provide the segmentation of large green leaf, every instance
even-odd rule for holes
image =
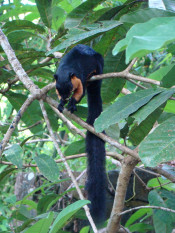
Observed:
[[[121,51],[125,50],[126,48],[126,63],[128,63],[132,58],[137,57],[141,57],[166,45],[174,41],[175,41],[175,32],[174,27],[175,21],[175,17],[161,17],[159,18],[154,18],[148,21],[148,22],[136,24],[130,29],[126,35],[126,38],[117,43],[113,51],[113,55],[115,55]]]
[[[44,27],[38,24],[34,24],[33,22],[26,20],[13,20],[8,22],[3,25],[2,30],[3,28],[6,34],[7,34],[13,31],[19,30],[22,29],[22,30],[26,29],[31,30],[35,30],[39,32],[40,33],[44,33],[45,31]]]
[[[22,157],[23,151],[21,147],[17,144],[12,145],[9,149],[8,149],[3,152],[5,155],[8,161],[12,162],[15,165],[19,168],[22,168],[23,164],[22,161]]]
[[[44,154],[40,154],[42,155],[39,155],[35,157],[34,158],[35,161],[41,173],[49,180],[53,182],[58,181],[59,177],[59,171],[58,166],[54,160],[49,156]]]
[[[52,22],[52,0],[36,0],[37,7],[40,14],[42,20],[46,27],[47,26],[49,28],[51,28]]]
[[[59,229],[61,229],[74,214],[81,208],[85,205],[89,204],[91,202],[87,200],[80,200],[70,205],[65,208],[59,213],[52,226],[50,231],[48,232],[51,233],[57,233]]]
[[[137,24],[139,21],[139,23],[143,23],[153,18],[160,17],[166,17],[175,16],[175,13],[172,12],[159,9],[152,8],[148,8],[146,9],[140,9],[136,11],[132,12],[130,12],[127,14],[123,15],[120,19],[121,22],[125,22],[133,24]]]
[[[140,145],[139,148],[139,155],[142,161],[145,165],[146,166],[154,167],[163,162],[171,161],[171,160],[175,159],[175,152],[174,154],[175,146],[175,117],[171,117],[160,125],[150,134],[148,136]]]
[[[170,212],[166,212],[162,210],[153,210],[153,220],[155,231],[157,233],[171,233],[174,227],[175,221],[175,214],[174,214]],[[175,206],[174,202],[175,194],[170,192],[163,189],[159,191],[155,190],[154,190],[150,192],[148,197],[150,205],[163,207],[173,209],[175,210]]]
[[[25,231],[23,232],[28,233],[35,233],[33,232],[40,233],[48,233],[50,225],[51,225],[54,217],[54,213],[52,212],[50,212],[47,218],[44,218],[35,223],[35,224]]]
[[[50,51],[45,54],[48,55],[54,52],[59,51],[70,46],[79,42],[80,41],[90,37],[96,35],[96,36],[104,33],[114,28],[119,26],[121,23],[117,21],[113,20],[114,21],[103,21],[99,24],[99,28],[95,29],[96,30],[87,31],[77,34],[73,35],[69,38],[65,40],[53,49]]]
[[[160,89],[156,90],[152,89],[148,89],[146,90],[142,90],[135,93],[130,94],[120,98],[113,104],[109,107],[104,110],[100,116],[96,119],[95,124],[95,128],[97,132],[100,132],[109,127],[111,125],[120,122],[120,120],[127,118],[128,116],[137,110],[148,102],[149,102],[152,97],[161,92],[161,90]]]
[[[144,106],[135,113],[132,116],[139,125],[142,121],[143,121],[153,112],[160,106],[168,100],[175,92],[175,88],[172,89],[164,91],[152,98],[150,102]]]

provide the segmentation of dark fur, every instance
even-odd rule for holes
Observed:
[[[55,75],[56,81],[56,87],[62,98],[59,107],[62,111],[64,107],[65,100],[69,95],[71,87],[71,76],[74,75],[82,81],[83,87],[83,97],[85,94],[85,89],[87,85],[88,103],[88,113],[87,124],[93,125],[95,120],[100,114],[102,111],[102,102],[100,93],[101,87],[101,80],[86,83],[88,79],[94,74],[101,74],[103,71],[103,66],[104,64],[102,56],[89,47],[84,45],[77,45],[68,53],[63,57],[57,70]],[[87,131],[86,144],[86,149],[88,157],[88,177],[86,187],[88,198],[91,202],[90,209],[91,214],[96,223],[102,222],[105,218],[105,185],[106,181],[105,164],[105,146],[104,141],[99,138],[93,134]],[[75,108],[75,102],[71,98],[69,101],[68,108],[72,113]]]

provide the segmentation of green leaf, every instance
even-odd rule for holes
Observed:
[[[24,139],[20,144],[21,148],[22,147],[26,144],[27,141],[33,137],[35,136],[33,135],[31,136],[30,136]]]
[[[137,122],[139,124],[143,121],[152,113],[159,107],[167,101],[175,92],[175,88],[172,89],[164,91],[154,97],[144,106],[131,116],[134,118],[135,118],[135,122]]]
[[[95,46],[95,50],[100,53],[104,56],[104,68],[103,73],[118,72],[123,71],[126,67],[125,60],[125,56],[124,52],[118,54],[115,58],[112,54],[112,50],[114,46],[119,39],[123,38],[126,32],[123,26],[120,26],[104,34],[102,38],[99,43]],[[101,94],[104,103],[109,103],[115,99],[120,92],[124,85],[126,81],[126,80],[118,78],[113,78],[109,79],[104,79],[102,83]]]
[[[174,159],[175,159],[175,152],[174,154],[175,148],[175,117],[171,117],[160,125],[150,134],[148,136],[140,145],[139,148],[139,155],[143,163],[147,166],[153,167],[158,165],[160,163],[170,161]]]
[[[29,32],[30,31],[20,30],[17,30],[10,32],[7,37],[8,37],[8,39],[11,45],[11,43],[17,43],[18,43],[18,44],[22,42],[23,40],[28,39],[31,37],[37,37],[39,36],[35,33]]]
[[[151,130],[154,124],[161,114],[163,110],[163,106],[159,107],[161,108],[158,108],[154,111],[145,119],[140,123],[135,123],[135,124],[132,128],[129,133],[129,138],[134,145],[139,145],[142,140],[146,137]],[[149,104],[148,102],[147,106]]]
[[[167,87],[173,87],[171,86],[175,85],[174,75],[175,71],[175,65],[172,65],[172,69],[170,69],[168,73],[164,76],[161,82],[161,86],[169,88]]]
[[[65,20],[66,17],[66,13],[65,12],[62,8],[55,6],[52,8],[52,28],[53,28],[57,31]]]
[[[139,21],[139,23],[143,23],[153,18],[160,17],[166,17],[175,16],[175,14],[172,12],[167,11],[159,9],[153,8],[149,8],[145,9],[140,9],[136,11],[132,12],[128,12],[130,13],[124,15],[120,18],[121,22],[125,22],[133,24],[137,24]]]
[[[49,156],[44,154],[42,154],[35,157],[34,158],[34,159],[41,173],[49,180],[53,182],[58,181],[59,175],[59,171],[58,166],[54,160]]]
[[[140,218],[146,215],[146,214],[151,215],[152,215],[152,209],[148,209],[150,208],[146,209],[140,209],[136,211],[136,212],[131,215],[131,216],[127,221],[125,225],[125,227],[128,227],[129,226],[135,222]]]
[[[126,63],[127,63],[132,59],[135,57],[141,57],[153,51],[155,51],[172,42],[175,41],[175,31],[173,30],[175,22],[175,17],[164,17],[162,18],[154,18],[148,21],[148,22],[136,24],[130,29],[126,35],[126,38],[117,43],[113,51],[113,55],[116,55],[117,53],[126,49]]]
[[[168,100],[164,110],[165,112],[174,113],[175,115],[175,101],[173,100]]]
[[[127,118],[130,114],[136,111],[141,107],[147,103],[152,97],[161,92],[161,90],[160,89],[156,90],[152,89],[148,89],[146,90],[142,90],[135,93],[130,94],[120,98],[113,104],[109,107],[105,109],[105,110],[95,121],[95,128],[97,132],[100,132],[109,127],[111,125],[120,122],[120,120]]]
[[[34,190],[28,194],[20,201],[16,202],[16,205],[20,205],[24,203],[23,202],[25,203],[27,199],[28,198],[37,192],[44,189],[45,188],[49,187],[62,182],[68,181],[70,179],[64,179],[57,181],[57,182],[45,184],[46,185],[42,185]]]
[[[7,21],[14,16],[17,18],[19,18],[18,16],[21,14],[34,13],[36,17],[35,19],[39,18],[39,14],[37,14],[37,10],[36,6],[32,5],[27,5],[27,4],[25,5],[21,4],[20,7],[16,7],[12,4],[9,6],[11,6],[9,10],[5,13],[5,11],[0,17],[0,22],[2,22],[6,20]]]
[[[160,81],[165,77],[169,77],[169,73],[170,73],[174,66],[174,64],[169,64],[171,65],[164,66],[157,70],[151,74],[150,74],[148,78],[153,79]]]
[[[31,227],[25,231],[23,232],[28,233],[35,233],[33,232],[42,233],[48,233],[49,228],[52,222],[54,217],[54,213],[52,212],[50,212],[47,218],[42,219],[40,220]]]
[[[164,189],[167,189],[169,191],[174,191],[175,193],[175,183],[172,183],[166,184],[170,181],[161,177],[157,178],[159,179],[155,178],[154,178],[148,181],[147,186],[149,187],[153,187],[154,189],[154,187],[162,185]]]
[[[119,124],[115,124],[110,126],[108,126],[110,127],[106,129],[105,132],[107,135],[116,140],[119,140],[120,134],[120,129],[118,125]]]
[[[135,223],[137,224],[133,224],[133,225],[129,227],[130,232],[137,232],[142,233],[143,232],[144,233],[149,232],[155,230],[152,228],[154,227],[149,224],[145,223]]]
[[[21,147],[17,144],[13,144],[11,147],[3,152],[5,155],[8,161],[12,162],[15,165],[19,168],[22,168],[23,164],[22,161],[22,157],[23,151]]]
[[[35,30],[39,32],[40,33],[44,33],[45,31],[44,27],[38,24],[34,24],[33,22],[26,20],[22,19],[24,20],[14,20],[7,22],[3,25],[2,30],[3,28],[6,34],[7,34],[13,31],[19,30],[22,29],[22,30],[26,29],[31,30]]]
[[[49,28],[51,28],[52,22],[52,0],[37,0],[34,2],[36,2],[38,10],[40,14],[42,20],[46,27],[47,26]]]
[[[60,229],[64,226],[65,226],[69,219],[81,208],[85,205],[89,204],[90,202],[87,200],[79,200],[63,209],[58,215],[53,224],[49,233],[57,233],[59,229]]]
[[[121,23],[117,21],[113,20],[114,21],[104,21],[100,22],[99,27],[97,29],[86,32],[81,33],[74,35],[69,38],[65,40],[53,49],[46,53],[46,55],[48,55],[54,52],[59,51],[68,47],[72,45],[77,43],[82,40],[90,37],[96,35],[96,36],[108,31],[114,28],[119,26]]]
[[[8,175],[9,177],[11,173],[15,170],[17,169],[15,168],[9,168],[11,169],[6,169],[6,170],[0,173],[0,183],[2,183],[3,179],[7,177]]]
[[[87,15],[92,14],[93,10],[96,6],[104,1],[105,0],[96,0],[90,1],[92,0],[87,0],[87,1],[82,3],[81,5],[77,7],[72,11],[71,12],[67,17],[65,22],[65,26],[66,28],[70,28],[78,26],[84,19]]]
[[[160,210],[156,209],[158,210],[153,210],[153,220],[155,231],[157,233],[165,233],[163,232],[171,233],[174,227],[175,221],[175,214],[168,212],[162,211],[164,210]],[[175,209],[174,198],[175,198],[175,194],[168,191],[161,189],[163,190],[159,191],[154,190],[150,192],[148,197],[150,205],[157,206],[165,207],[166,208]]]
[[[41,110],[38,101],[33,101],[31,105],[29,106],[25,112],[22,117],[22,121],[28,126],[32,125],[38,121],[39,121],[42,119],[41,114]],[[7,97],[9,101],[17,112],[18,112],[22,105],[24,103],[27,98],[27,96],[20,94],[19,94],[12,92],[9,91],[7,95],[5,96]],[[34,127],[30,128],[30,131],[34,134],[39,132],[42,131],[42,125],[40,124]]]
[[[83,153],[85,152],[85,141],[84,139],[82,140],[76,141],[70,144],[65,151],[65,154],[66,156],[71,155]]]
[[[89,233],[89,231],[90,227],[88,226],[84,227],[83,227],[80,232],[81,233]]]
[[[7,80],[13,77],[14,77],[14,73],[11,71],[9,71],[3,68],[0,68],[0,83],[7,83]]]
[[[41,214],[46,212],[47,210],[48,205],[54,200],[57,198],[58,198],[58,194],[48,194],[50,195],[46,195],[41,198],[38,203],[37,208],[37,214]]]

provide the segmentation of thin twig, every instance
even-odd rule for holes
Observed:
[[[137,58],[134,58],[125,70],[125,72],[129,72],[132,68],[136,62],[137,60]]]
[[[134,168],[133,172],[136,177],[140,182],[145,189],[148,190],[149,190],[149,189],[142,179],[140,177],[136,172]]]
[[[123,156],[119,154],[114,152],[106,152],[106,155],[110,157],[114,158],[120,161],[121,161],[122,157]],[[82,153],[80,154],[73,155],[67,156],[64,158],[67,160],[75,159],[79,158],[86,157],[86,153]],[[14,164],[13,163],[1,160],[0,159],[0,164],[2,164],[10,166],[14,166]],[[31,164],[32,163],[28,164],[23,164],[24,169],[25,168],[32,167],[39,167],[35,164]],[[61,163],[63,162],[62,159],[58,159],[54,161],[57,163]],[[51,141],[50,139],[49,141]]]
[[[154,189],[162,187],[169,184],[170,184],[174,183],[170,181],[169,182],[161,184],[158,186],[151,187],[148,189]]]
[[[67,126],[70,130],[71,131],[76,132],[74,133],[78,134],[84,138],[86,137],[84,133],[71,123],[71,121],[70,121],[61,113],[60,112],[60,111],[52,106],[51,107],[59,117]]]
[[[149,208],[153,209],[157,209],[173,213],[175,213],[175,210],[163,207],[157,206],[138,206],[140,207],[135,207],[131,209],[130,209],[122,212],[116,215],[121,216],[125,214],[136,210],[143,209],[151,209]]]
[[[131,79],[147,83],[149,83],[160,86],[160,82],[156,80],[150,79],[140,76],[135,75],[125,71],[125,70],[121,72],[116,72],[104,74],[96,75],[92,77],[89,81],[101,80],[103,79],[114,78],[118,78]]]
[[[149,168],[153,171],[156,172],[165,177],[174,183],[175,183],[175,176],[174,176],[166,171],[159,167],[155,167],[153,168]]]
[[[60,149],[56,140],[53,132],[48,118],[47,113],[44,106],[43,100],[40,100],[40,106],[45,120],[51,137],[53,141],[55,147],[63,162],[69,175],[75,186],[81,200],[84,200],[84,197],[72,172],[65,158]],[[98,233],[97,229],[92,218],[90,214],[89,208],[86,204],[84,207],[86,214],[87,217],[91,225],[94,232],[97,233]]]
[[[18,132],[21,132],[27,130],[36,126],[42,123],[41,121],[37,121],[37,122],[33,124],[30,126],[29,126],[26,128],[18,130]]]
[[[147,88],[140,84],[131,79],[128,79],[128,81],[141,88],[142,89],[147,89]]]

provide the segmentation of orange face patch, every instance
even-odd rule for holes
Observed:
[[[56,93],[60,101],[61,97],[57,89],[56,88]]]
[[[75,76],[74,75],[71,79],[72,85],[73,85],[73,89],[74,93],[72,97],[76,99],[76,100],[78,103],[83,95],[83,86],[81,80],[79,79]]]

